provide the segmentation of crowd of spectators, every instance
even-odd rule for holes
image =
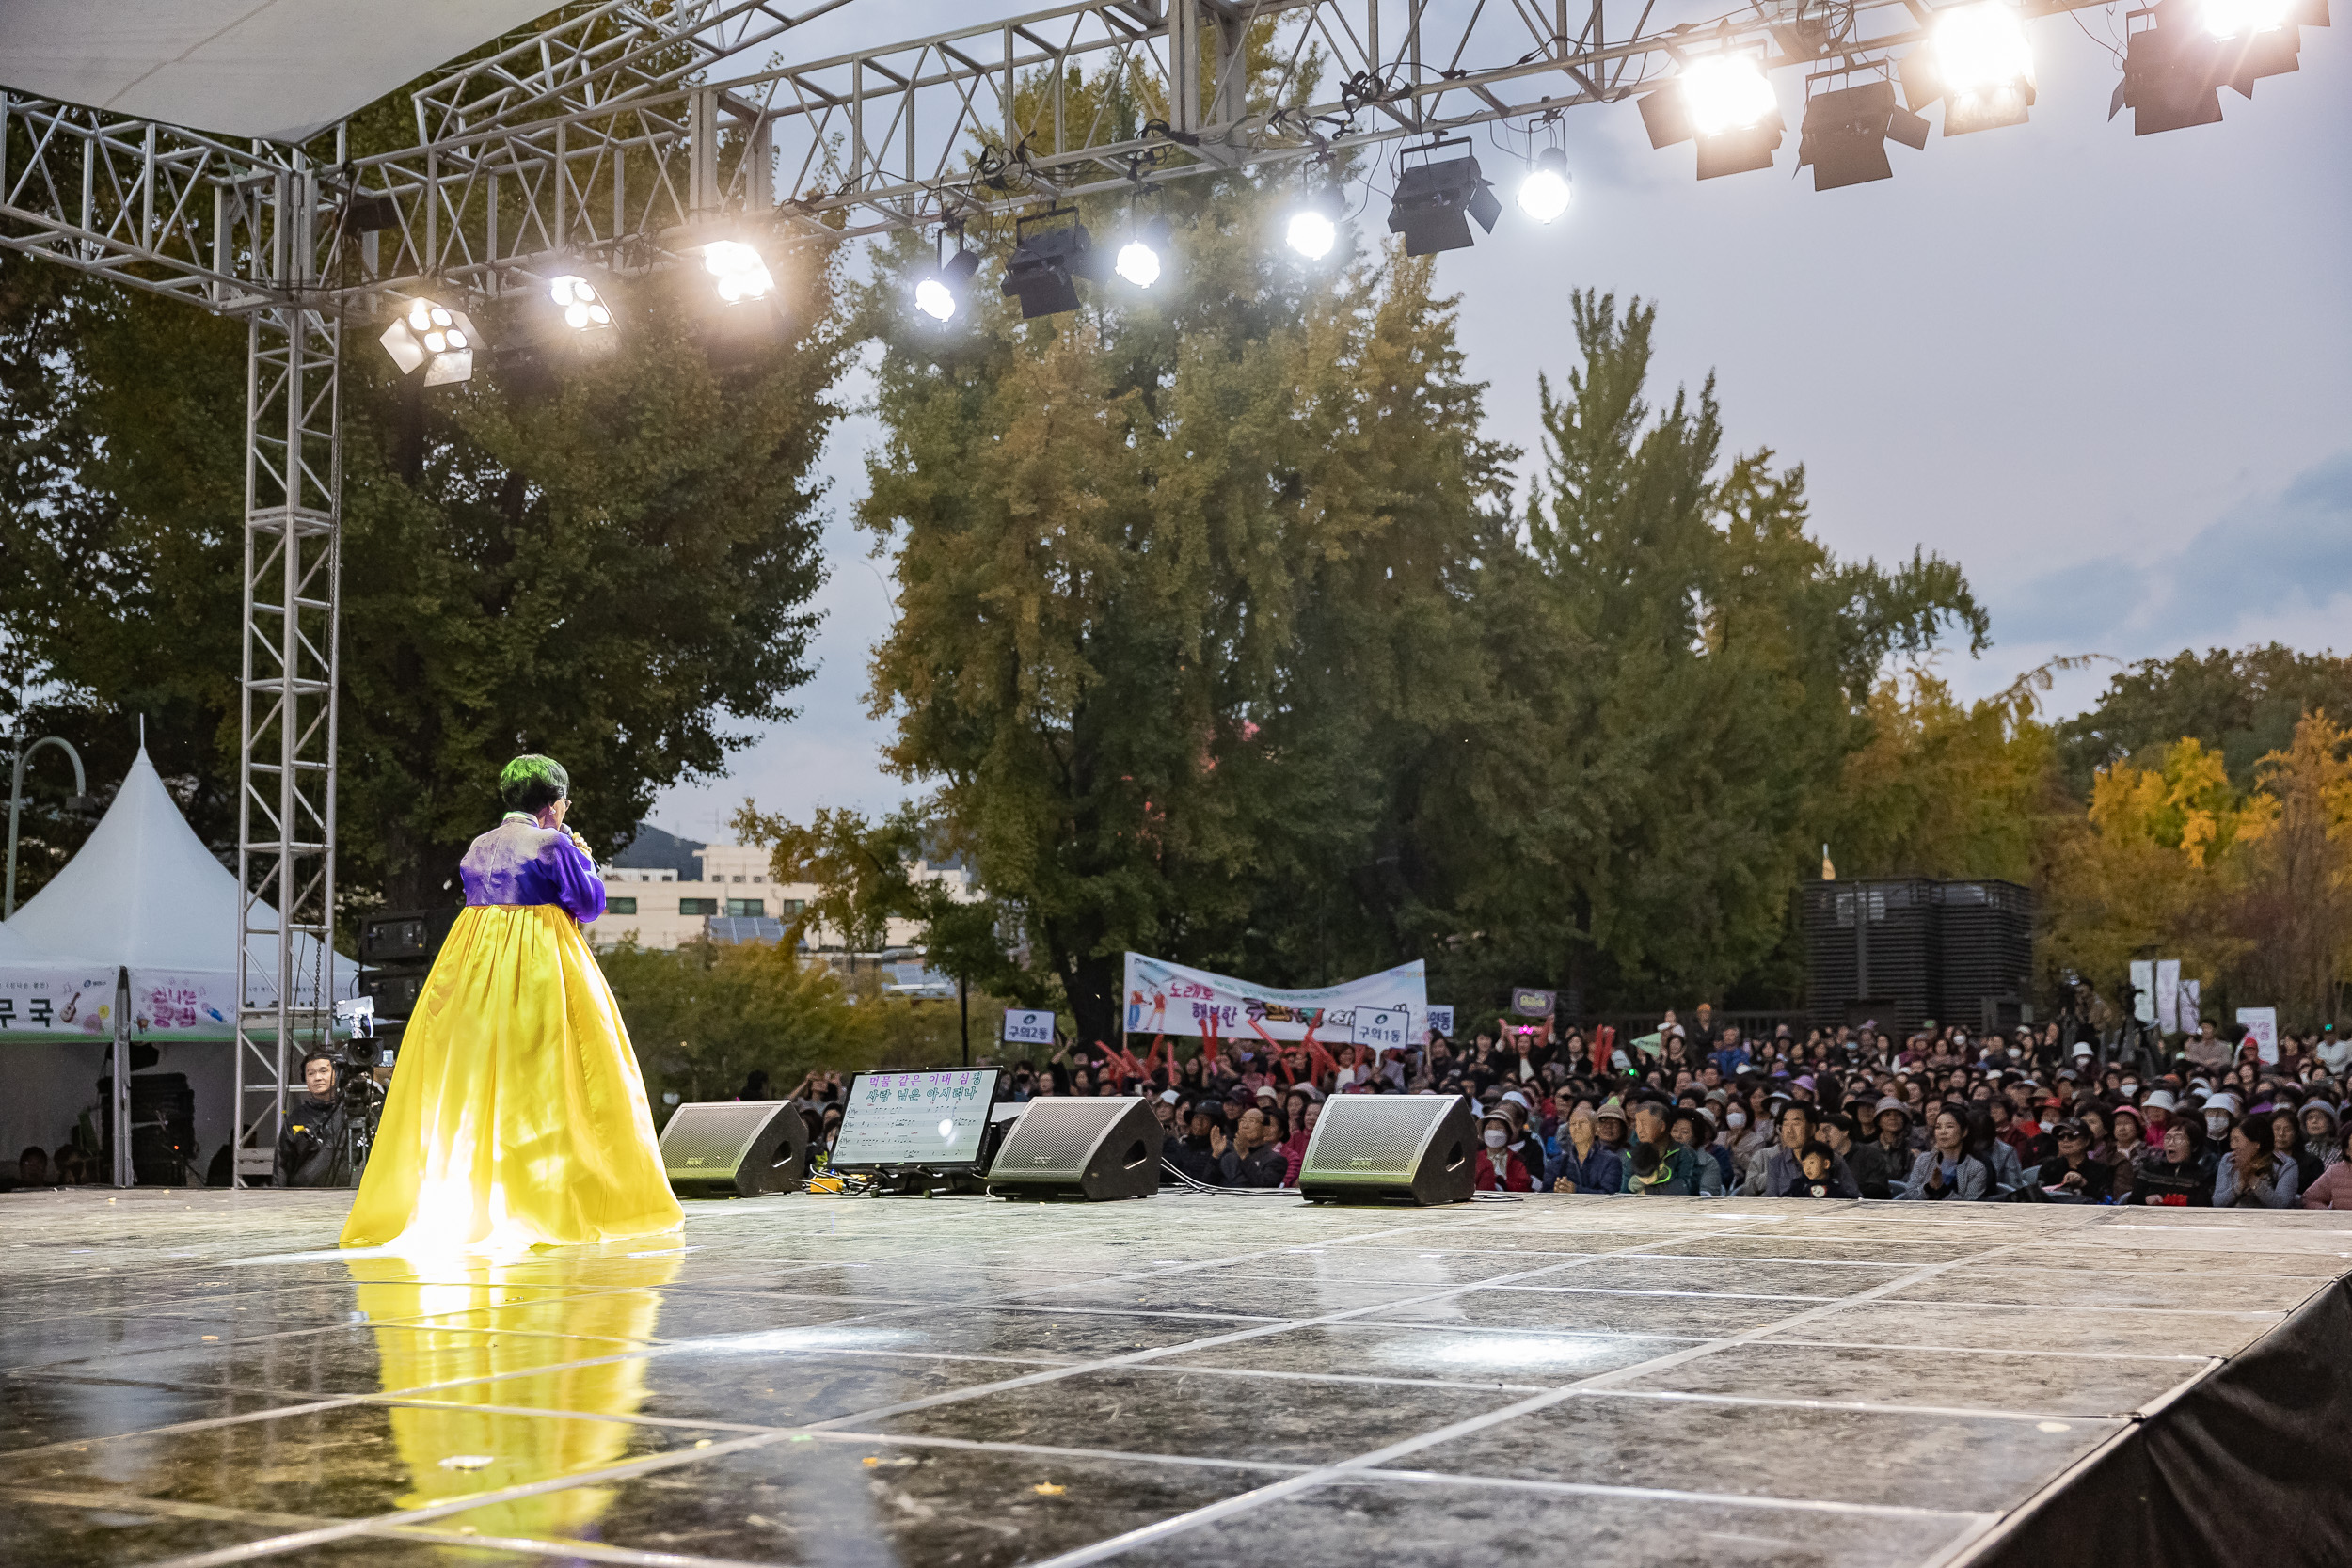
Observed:
[[[1164,1127],[1168,1163],[1197,1181],[1234,1187],[1295,1186],[1316,1118],[1333,1094],[1466,1094],[1479,1114],[1478,1187],[1499,1191],[1943,1201],[2352,1209],[2342,1110],[2352,1044],[2328,1034],[2282,1039],[2275,1063],[2208,1024],[2170,1052],[2124,1062],[2095,1040],[2064,1040],[2057,1024],[1979,1039],[1967,1028],[1929,1023],[1901,1035],[1875,1027],[1794,1030],[1785,1024],[1754,1040],[1703,1006],[1631,1043],[1611,1032],[1495,1022],[1463,1046],[1435,1034],[1416,1050],[1326,1049],[1315,1042],[1210,1041],[1187,1056],[1161,1039],[1141,1055],[1104,1045],[1064,1052],[1050,1063],[1013,1065],[1012,1097],[1149,1095]]]

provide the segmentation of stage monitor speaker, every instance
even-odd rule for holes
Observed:
[[[666,1178],[680,1197],[746,1197],[787,1191],[806,1173],[807,1126],[792,1101],[687,1102],[676,1107],[660,1137],[660,1147]]]
[[[987,1175],[990,1195],[1008,1198],[1102,1200],[1152,1196],[1158,1192],[1164,1134],[1147,1099],[1124,1098],[1047,1098],[1030,1101],[1004,1139]]]
[[[1428,1205],[1467,1201],[1474,1195],[1478,1128],[1469,1101],[1461,1095],[1336,1095],[1325,1101],[1303,1159],[1298,1180],[1300,1194],[1311,1200]]]

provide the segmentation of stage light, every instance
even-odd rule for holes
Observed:
[[[951,319],[960,308],[978,265],[978,255],[962,248],[960,235],[957,254],[942,262],[930,273],[918,281],[914,293],[915,308],[943,324]]]
[[[1719,55],[1693,61],[1678,74],[1694,136],[1709,137],[1752,127],[1777,110],[1776,97],[1758,61],[1744,55]]]
[[[1163,258],[1172,248],[1172,230],[1165,219],[1153,218],[1118,252],[1115,269],[1121,277],[1139,288],[1148,288],[1157,281],[1163,272]]]
[[[703,246],[704,268],[715,279],[720,299],[728,305],[763,298],[774,289],[773,279],[758,251],[747,243],[724,239]]]
[[[1337,239],[1337,221],[1345,210],[1345,196],[1335,186],[1326,186],[1310,197],[1290,217],[1286,229],[1286,241],[1292,249],[1311,260],[1319,260],[1330,251]]]
[[[1890,136],[1916,149],[1924,149],[1929,129],[1927,120],[1897,105],[1893,83],[1883,79],[1813,95],[1808,101],[1801,131],[1799,167],[1812,166],[1817,192],[1889,178],[1893,172],[1884,146]]]
[[[1473,241],[1469,223],[1474,218],[1484,231],[1490,232],[1502,208],[1490,182],[1484,179],[1475,156],[1467,153],[1462,156],[1401,167],[1387,227],[1404,237],[1406,255],[1415,257],[1471,246]],[[1407,151],[1426,153],[1447,145],[1468,145],[1458,140],[1439,142]]]
[[[1697,177],[1702,180],[1770,167],[1786,130],[1772,86],[1757,57],[1744,54],[1717,54],[1688,61],[1665,86],[1636,100],[1653,148],[1661,149],[1688,139],[1695,143]]]
[[[1572,191],[1564,149],[1548,148],[1536,155],[1533,167],[1519,187],[1518,201],[1522,210],[1538,222],[1549,224],[1562,215],[1570,205]]]
[[[2214,39],[2226,40],[2278,30],[2287,25],[2296,9],[2293,0],[2202,0],[2199,21]]]
[[[613,323],[612,312],[593,284],[578,275],[564,275],[549,280],[548,295],[561,313],[564,325],[576,333],[592,334],[612,329]]]
[[[2257,79],[2297,71],[2301,25],[2328,25],[2326,0],[2161,0],[2146,12],[2154,24],[2128,35],[2122,78],[2110,103],[2109,119],[2128,105],[2135,111],[2135,134],[2142,135],[2222,120],[2217,89],[2226,85],[2250,100]]]
[[[1944,135],[1950,135],[2025,122],[2037,97],[2033,61],[2023,16],[2010,0],[1980,0],[1977,3],[1947,8],[1935,14],[1929,46],[1907,55],[1899,64],[1905,102],[1916,113],[1940,97],[1944,102]]]
[[[1016,246],[1009,261],[1000,292],[1007,297],[1019,299],[1024,320],[1075,309],[1079,302],[1075,287],[1076,277],[1101,278],[1103,258],[1073,210],[1057,208],[1047,213],[1016,220]],[[1030,226],[1045,224],[1057,218],[1069,218],[1067,225],[1029,234]]]
[[[467,381],[472,373],[474,352],[484,346],[471,320],[464,311],[426,297],[410,300],[378,341],[405,374],[424,369],[423,384],[428,387]]]

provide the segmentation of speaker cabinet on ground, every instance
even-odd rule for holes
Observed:
[[[680,1197],[746,1197],[785,1191],[806,1174],[807,1125],[790,1101],[681,1103],[674,1112],[659,1141],[665,1175]]]
[[[987,1175],[989,1194],[1009,1198],[1097,1200],[1153,1196],[1158,1191],[1164,1134],[1148,1101],[1136,1098],[1049,1098],[1030,1101],[1004,1140]]]
[[[1302,1162],[1297,1186],[1305,1198],[1323,1201],[1433,1205],[1469,1200],[1474,1194],[1477,1125],[1469,1101],[1461,1096],[1333,1095],[1324,1104]]]

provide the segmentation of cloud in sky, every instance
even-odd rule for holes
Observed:
[[[2130,658],[2168,653],[2200,641],[2265,641],[2264,625],[2301,628],[2317,616],[2352,611],[2343,601],[2352,594],[2352,449],[2296,475],[2282,486],[2233,506],[2181,545],[2107,555],[2055,569],[1992,593],[1996,638],[2024,646],[2079,644]]]

